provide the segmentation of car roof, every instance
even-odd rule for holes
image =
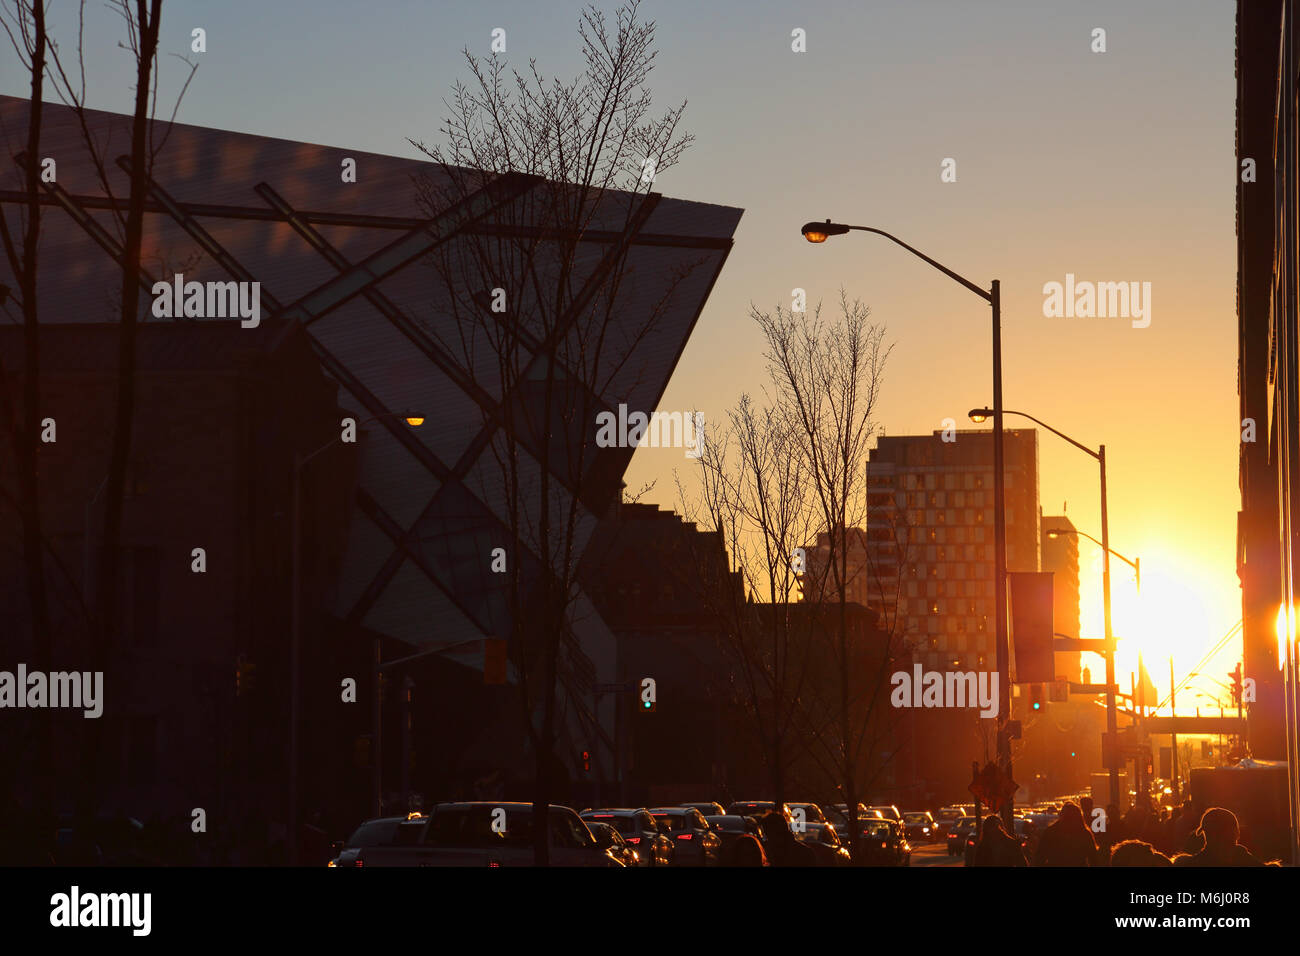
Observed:
[[[435,809],[442,808],[449,808],[500,807],[516,809],[532,809],[534,805],[530,802],[514,801],[451,801],[436,804]],[[566,810],[573,812],[571,807],[561,805],[549,804],[549,808],[553,810]]]

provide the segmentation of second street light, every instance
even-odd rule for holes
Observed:
[[[835,223],[828,219],[823,222],[807,222],[800,231],[810,243],[823,243],[831,236],[860,230],[882,236],[911,253],[969,290],[990,304],[992,325],[993,416],[995,543],[995,620],[996,660],[999,682],[999,697],[997,742],[998,764],[1009,782],[1012,777],[1010,738],[1010,698],[1004,482],[1000,289],[999,280],[993,279],[987,291],[894,236],[878,228]],[[1002,804],[1002,818],[1008,832],[1014,832],[1014,792]]]
[[[1111,556],[1118,558],[1134,569],[1137,593],[1141,595],[1141,571],[1140,558],[1131,559],[1120,553],[1107,547],[1104,543],[1086,532],[1076,529],[1049,529],[1046,533],[1048,537],[1053,539],[1065,535],[1082,536],[1100,546]],[[1146,720],[1145,685],[1146,672],[1144,667],[1141,648],[1139,644],[1138,663],[1138,679],[1137,684],[1142,705],[1138,710],[1142,721]],[[1136,774],[1141,785],[1142,775],[1139,770]],[[1140,784],[1137,789],[1139,793],[1145,792]],[[1137,706],[1138,700],[1132,702]]]
[[[1104,748],[1104,755],[1109,774],[1110,803],[1120,808],[1118,769],[1115,761],[1118,737],[1117,731],[1116,684],[1114,668],[1114,654],[1115,646],[1112,626],[1110,572],[1110,557],[1112,552],[1109,546],[1106,466],[1106,450],[1104,445],[1094,450],[1027,413],[1002,409],[1002,414],[1016,415],[1028,419],[1099,461],[1102,539],[1099,543],[1103,550],[1103,579],[1105,636],[1103,649],[1106,669],[1107,738],[1111,743],[1110,748]],[[971,409],[969,416],[973,422],[982,422],[994,413],[987,408]],[[1001,404],[995,396],[995,409]]]

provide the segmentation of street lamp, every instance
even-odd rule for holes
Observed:
[[[1010,780],[1012,772],[1009,725],[1010,713],[1009,650],[1007,634],[1006,524],[1005,519],[1004,482],[1000,282],[994,278],[989,289],[984,289],[894,236],[878,228],[835,223],[828,219],[823,222],[807,222],[800,230],[810,243],[824,243],[829,236],[845,234],[850,231],[862,231],[882,236],[913,254],[989,303],[991,308],[992,336],[993,409],[989,414],[993,417],[995,541],[995,618],[996,662],[999,678],[999,730],[997,738],[998,762]],[[1009,832],[1014,832],[1014,796],[1004,804],[1002,818]]]
[[[343,438],[340,434],[305,456],[295,450],[291,494],[291,638],[290,661],[290,707],[288,840],[291,865],[298,864],[298,810],[299,764],[298,728],[300,713],[300,649],[301,503],[301,483],[303,469],[310,461],[331,448]],[[419,413],[405,411],[400,413],[386,413],[366,419],[358,427],[383,419],[401,418],[411,427],[419,427],[425,420]],[[372,760],[377,756],[372,751]]]
[[[1054,540],[1060,537],[1073,535],[1085,537],[1099,546],[1103,546],[1101,541],[1086,532],[1076,529],[1059,529],[1053,528],[1046,531],[1048,538]],[[1141,581],[1140,558],[1130,559],[1117,551],[1109,549],[1112,556],[1118,558],[1126,563],[1134,569],[1137,590],[1140,595]]]
[[[1103,444],[1095,451],[1027,413],[1001,409],[999,397],[995,395],[994,407],[1004,415],[1015,415],[1028,419],[1097,460],[1100,468],[1100,486],[1102,539],[1099,543],[1103,550],[1104,618],[1105,625],[1104,656],[1106,669],[1107,731],[1111,746],[1106,754],[1109,773],[1111,802],[1119,807],[1119,792],[1118,769],[1114,760],[1117,740],[1116,680],[1114,666],[1115,645],[1112,625],[1110,571],[1110,557],[1112,552],[1109,546],[1106,462],[1106,450]],[[970,420],[977,422],[985,420],[995,412],[986,407],[969,411]]]

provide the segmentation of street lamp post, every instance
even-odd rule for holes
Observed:
[[[1009,650],[1007,635],[1007,585],[1004,487],[1004,462],[1000,301],[1000,281],[993,279],[987,291],[894,236],[877,228],[834,223],[828,219],[823,222],[808,222],[800,230],[809,243],[823,243],[830,236],[855,231],[874,233],[892,241],[990,303],[992,320],[994,451],[995,571],[995,618],[996,662],[999,678],[999,699],[997,747],[999,765],[1010,780],[1012,772],[1009,727],[1010,709]],[[1014,793],[1002,807],[1002,818],[1008,832],[1014,832]]]
[[[1112,553],[1109,544],[1106,462],[1106,449],[1104,444],[1095,451],[1027,413],[1002,409],[1003,414],[1020,416],[1034,422],[1092,457],[1099,462],[1102,538],[1099,543],[1103,550],[1103,571],[1106,687],[1107,709],[1107,731],[1111,746],[1105,755],[1109,772],[1110,802],[1120,809],[1118,771],[1115,760],[1117,744],[1117,718],[1114,658],[1115,645],[1112,625],[1110,571],[1110,557]],[[969,414],[972,420],[978,422],[985,420],[998,409],[971,409]],[[999,403],[995,395],[995,407]]]
[[[1105,544],[1086,532],[1076,529],[1049,529],[1046,534],[1050,539],[1065,535],[1073,535],[1085,537],[1106,550],[1109,555],[1118,558],[1134,569],[1137,593],[1141,595],[1141,573],[1140,558],[1131,559],[1112,549],[1107,548]],[[1140,735],[1144,735],[1143,724],[1145,717],[1145,685],[1141,682],[1144,671],[1142,652],[1139,646],[1138,664],[1137,693],[1133,701],[1139,723],[1138,727]],[[1143,786],[1144,776],[1139,762],[1135,762],[1135,774],[1139,783],[1137,789],[1140,794],[1146,792]],[[1103,495],[1104,493],[1104,461],[1103,463]],[[1108,624],[1107,631],[1109,641],[1110,628]],[[1104,445],[1101,452],[1104,456]],[[1103,506],[1103,516],[1106,510]],[[1137,706],[1140,699],[1141,705]],[[1103,529],[1105,526],[1103,517]]]
[[[291,866],[299,863],[298,800],[300,760],[299,751],[301,619],[300,615],[301,541],[301,486],[303,470],[307,464],[343,439],[340,434],[305,456],[295,450],[291,494],[291,584],[290,695],[288,829],[287,841]],[[400,413],[386,413],[366,419],[358,427],[386,418],[402,417],[411,428],[423,424],[423,416],[408,411]]]

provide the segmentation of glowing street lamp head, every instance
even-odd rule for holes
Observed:
[[[828,219],[823,222],[807,222],[801,228],[802,235],[811,243],[824,243],[829,236],[847,233],[850,228],[846,225],[833,223]]]
[[[987,408],[974,409],[970,410],[968,414],[971,421],[977,423],[982,423],[992,417],[993,413],[992,409]]]
[[[403,418],[407,425],[413,428],[423,426],[425,419],[425,415],[409,410],[407,410],[402,413]]]

